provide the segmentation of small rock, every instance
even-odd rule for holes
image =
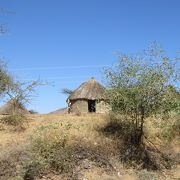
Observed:
[[[122,177],[121,173],[119,172],[118,171],[118,176],[121,177]]]

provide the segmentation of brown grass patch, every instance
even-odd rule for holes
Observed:
[[[71,115],[28,115],[28,127],[23,131],[12,131],[6,127],[0,131],[1,140],[0,138],[0,179],[6,180],[7,179],[26,179],[30,178],[43,179],[51,178],[68,179],[80,179],[93,177],[96,179],[100,179],[100,177],[115,179],[120,179],[132,177],[132,179],[136,177],[136,170],[125,166],[121,163],[120,158],[122,154],[120,150],[123,144],[122,131],[121,127],[117,126],[113,127],[108,127],[108,117],[98,114],[90,114],[81,116]],[[105,130],[104,132],[100,131],[101,127]],[[145,171],[144,176],[149,175]]]

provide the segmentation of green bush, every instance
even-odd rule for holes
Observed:
[[[35,136],[31,136],[31,157],[29,161],[26,161],[24,165],[25,173],[24,179],[26,179],[39,176],[44,173],[52,170],[57,172],[58,173],[67,173],[71,172],[72,169],[75,164],[75,162],[73,156],[73,150],[69,147],[67,143],[68,139],[67,135],[62,133],[61,129],[59,129],[56,123],[55,125],[45,126],[38,128],[35,132]]]

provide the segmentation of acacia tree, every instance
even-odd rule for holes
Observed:
[[[167,108],[169,102],[173,101],[172,96],[167,96],[166,93],[169,89],[170,86],[177,77],[174,76],[177,75],[175,68],[169,58],[165,56],[163,52],[156,43],[140,55],[131,55],[121,54],[118,56],[119,60],[117,64],[111,68],[105,70],[105,74],[109,88],[108,94],[109,96],[109,102],[112,108],[112,111],[121,114],[129,120],[131,129],[131,133],[133,134],[134,143],[139,144],[143,136],[144,122],[146,118],[157,113],[166,113],[172,108]]]
[[[0,95],[2,99],[2,96],[6,94],[8,90],[8,87],[12,85],[13,84],[13,80],[11,75],[8,73],[5,63],[1,60],[0,61]]]
[[[63,94],[68,95],[72,94],[73,90],[67,88],[63,88],[62,91]]]
[[[18,81],[14,79],[12,75],[8,72],[8,70],[4,61],[0,60],[0,95],[1,99],[4,99],[6,97],[11,100],[12,100],[11,102],[13,103],[14,109],[19,105],[20,105],[23,107],[31,101],[35,93],[35,90],[37,86],[46,84],[39,80],[32,81],[27,83]]]
[[[1,99],[4,99],[5,97],[11,100],[11,102],[14,108],[14,113],[17,106],[18,107],[20,105],[24,108],[26,104],[30,103],[35,94],[36,87],[37,87],[41,85],[45,85],[48,83],[43,83],[40,79],[29,82],[22,82],[15,80],[13,76],[9,73],[5,63],[4,61],[0,61],[0,95]]]
[[[6,96],[11,99],[14,107],[14,110],[19,104],[23,106],[22,107],[26,104],[30,102],[35,92],[35,88],[40,85],[45,85],[45,83],[43,83],[39,80],[36,80],[28,83],[17,81],[13,78],[13,76],[9,73],[5,63],[4,61],[0,60],[0,95],[2,98]],[[0,35],[4,35],[7,31],[7,28],[5,24],[1,23],[0,24]],[[11,14],[14,12],[6,10],[2,8],[0,8],[0,13],[5,14]]]
[[[8,95],[8,97],[12,100],[12,104],[14,108],[14,112],[15,114],[15,110],[19,105],[23,107],[24,107],[31,102],[32,99],[35,93],[36,86],[43,85],[43,84],[40,80],[36,80],[28,83],[17,81],[15,81],[8,86],[6,94]]]

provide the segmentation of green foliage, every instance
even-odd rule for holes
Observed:
[[[0,96],[4,95],[7,91],[9,86],[13,84],[13,81],[11,76],[8,72],[6,66],[4,62],[0,60]]]
[[[175,69],[168,57],[164,56],[163,52],[156,43],[140,55],[135,56],[129,55],[119,55],[119,60],[117,64],[112,68],[106,70],[105,73],[108,82],[109,88],[109,101],[112,107],[112,111],[124,115],[131,120],[131,126],[135,129],[143,131],[144,119],[152,115],[159,113],[167,113],[171,110],[178,106],[177,105],[175,95],[170,87],[173,81],[176,80],[176,74]]]
[[[39,127],[35,132],[35,136],[31,136],[31,156],[30,160],[25,162],[24,164],[25,174],[25,179],[27,179],[31,177],[36,177],[43,173],[53,170],[57,172],[58,173],[66,172],[70,172],[75,163],[74,160],[72,150],[67,144],[68,138],[67,134],[62,134],[60,129],[61,125],[59,124],[49,124],[51,125]],[[66,130],[70,130],[70,126],[67,125]]]
[[[162,119],[169,119],[170,115],[171,117],[171,112],[176,114],[179,115],[180,115],[180,94],[174,86],[170,85],[168,86],[164,90],[162,98],[162,102],[160,103],[161,107],[162,108],[157,109],[156,115],[158,116],[160,115]]]

